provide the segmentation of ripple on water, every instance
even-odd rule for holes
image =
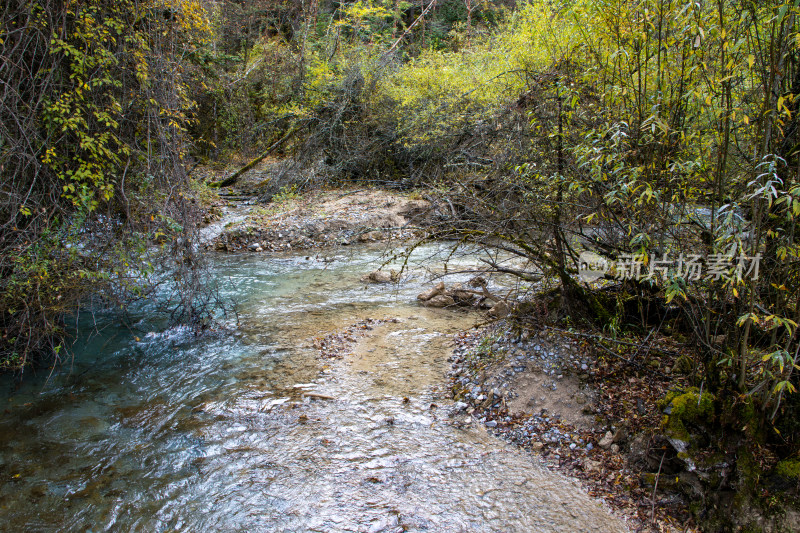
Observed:
[[[86,343],[86,352],[77,354],[73,374],[53,377],[46,385],[32,380],[4,401],[9,407],[0,424],[0,529],[18,531],[107,529],[141,531],[185,530],[264,531],[624,531],[626,527],[568,480],[539,466],[533,459],[487,435],[482,429],[460,430],[446,424],[449,402],[441,394],[450,334],[471,325],[473,318],[465,313],[417,308],[412,302],[425,281],[420,270],[399,286],[363,286],[357,278],[381,263],[380,253],[374,249],[355,250],[330,264],[289,256],[278,259],[236,256],[219,258],[219,273],[234,282],[226,293],[240,302],[242,326],[238,332],[197,338],[180,329],[141,335],[138,342],[123,333]],[[376,327],[341,361],[321,361],[311,347],[311,338],[370,316],[397,316],[398,321]],[[435,246],[418,252],[432,255]]]

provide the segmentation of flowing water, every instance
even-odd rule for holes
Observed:
[[[398,285],[364,285],[358,278],[381,263],[379,250],[362,248],[323,261],[314,257],[221,256],[215,269],[239,307],[240,328],[197,337],[180,328],[162,331],[143,318],[133,330],[110,325],[79,342],[73,363],[51,378],[28,379],[19,389],[6,382],[0,419],[0,531],[434,531],[627,531],[623,522],[612,516],[572,482],[542,467],[533,459],[476,428],[464,430],[448,425],[445,377],[451,334],[469,327],[480,317],[465,312],[423,309],[414,304],[414,296],[426,286],[419,270]],[[312,339],[370,316],[397,319],[369,329],[343,360],[321,359]],[[418,252],[434,254],[434,246]]]

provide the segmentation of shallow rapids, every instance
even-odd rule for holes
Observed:
[[[79,341],[74,360],[50,378],[28,379],[19,390],[4,381],[0,421],[0,531],[341,531],[522,532],[627,531],[626,526],[569,480],[540,466],[536,460],[490,436],[482,428],[458,429],[447,423],[451,405],[444,386],[452,333],[468,328],[481,317],[462,311],[420,309],[413,299],[426,285],[424,272],[413,266],[400,285],[365,285],[358,278],[381,264],[382,256],[377,249],[354,248],[330,257],[241,255],[220,257],[215,271],[239,306],[240,328],[197,338],[182,328],[161,331],[143,315],[133,330],[110,325]],[[364,331],[347,357],[340,360],[321,359],[313,339],[368,317],[397,319]],[[433,246],[418,250],[419,257],[437,252]]]

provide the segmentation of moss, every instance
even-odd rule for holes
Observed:
[[[800,459],[785,459],[778,463],[775,468],[775,473],[783,477],[790,479],[800,480]]]
[[[683,353],[676,361],[673,367],[673,372],[681,374],[687,374],[691,373],[694,367],[694,364],[691,358],[684,354]]]
[[[683,440],[689,440],[690,435],[685,424],[702,425],[712,419],[714,414],[714,396],[707,392],[700,393],[698,389],[693,387],[684,391],[670,391],[664,399],[658,403],[661,408],[669,407],[670,411],[663,424],[669,436]]]
[[[737,501],[738,507],[747,502],[752,494],[755,494],[763,473],[751,451],[742,445],[737,452],[737,459],[736,464],[738,473],[739,485],[737,493],[737,499],[740,500],[744,499],[744,501]]]

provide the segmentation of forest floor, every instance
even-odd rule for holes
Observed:
[[[540,457],[548,467],[579,479],[590,495],[601,498],[636,524],[639,531],[694,531],[687,501],[675,489],[675,475],[684,468],[670,445],[658,432],[662,414],[657,402],[669,389],[683,383],[681,376],[670,376],[674,358],[658,357],[658,366],[632,364],[622,359],[599,356],[585,339],[549,329],[522,330],[510,320],[501,320],[476,331],[463,333],[455,339],[450,385],[458,412],[453,416],[455,425],[482,424],[498,437],[513,443]]]

